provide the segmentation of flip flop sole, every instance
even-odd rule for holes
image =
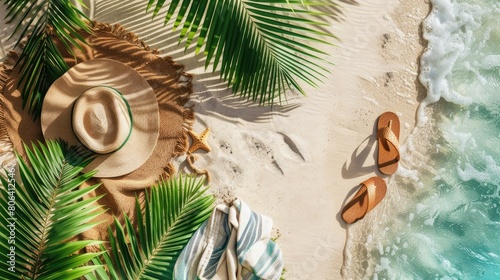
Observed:
[[[399,147],[396,147],[392,144],[386,139],[382,138],[378,138],[378,151],[377,164],[381,173],[389,175],[395,173],[398,168],[399,154]],[[389,123],[391,123],[390,127],[395,136],[399,141],[400,129],[400,122],[398,117],[395,113],[391,112],[384,112],[379,118],[377,124],[377,132],[389,126]]]
[[[387,189],[385,181],[379,177],[373,177],[368,179],[361,183],[358,191],[355,195],[344,207],[341,214],[342,218],[346,223],[351,224],[361,219],[377,205],[378,205],[385,195]]]

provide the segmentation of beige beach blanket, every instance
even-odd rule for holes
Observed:
[[[176,63],[169,57],[165,58],[160,57],[156,51],[150,50],[148,46],[137,38],[135,34],[128,32],[120,25],[111,25],[103,23],[94,23],[93,34],[83,34],[90,46],[86,46],[84,52],[75,49],[76,60],[60,44],[59,48],[70,66],[83,61],[96,58],[104,58],[116,60],[130,66],[143,76],[152,87],[156,95],[160,112],[160,132],[158,142],[153,154],[143,166],[129,174],[114,178],[93,178],[82,187],[99,183],[103,183],[91,196],[105,195],[98,203],[109,210],[98,218],[105,222],[85,233],[83,239],[92,239],[107,240],[107,226],[111,224],[115,215],[122,222],[124,212],[134,220],[135,199],[136,195],[141,197],[142,191],[155,183],[161,176],[168,177],[175,172],[169,160],[186,152],[188,143],[187,132],[191,127],[194,120],[194,112],[189,108],[184,107],[192,92],[191,76],[183,71],[183,66]],[[30,144],[43,139],[39,120],[34,122],[26,110],[22,110],[20,94],[16,87],[19,76],[17,69],[11,69],[19,57],[17,52],[11,52],[8,59],[4,64],[0,76],[0,139],[8,137],[13,147],[22,157],[26,159],[22,143]]]

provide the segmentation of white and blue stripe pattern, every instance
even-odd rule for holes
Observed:
[[[179,280],[216,279],[238,280],[243,279],[265,279],[274,280],[280,278],[283,267],[281,252],[276,243],[270,239],[272,220],[268,217],[254,212],[244,203],[239,199],[234,201],[232,206],[222,204],[217,206],[211,216],[197,231],[183,250],[176,263],[174,270],[174,278]]]

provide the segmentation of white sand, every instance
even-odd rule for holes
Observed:
[[[212,148],[212,153],[198,152],[197,167],[210,170],[212,191],[222,200],[240,197],[255,210],[273,218],[279,245],[283,251],[286,270],[285,279],[340,279],[343,262],[343,252],[346,236],[346,224],[341,221],[339,213],[347,198],[355,192],[357,184],[369,177],[379,175],[375,165],[376,141],[374,135],[375,120],[383,111],[394,111],[401,117],[401,142],[405,140],[414,125],[416,108],[424,93],[417,81],[418,57],[423,48],[418,28],[428,11],[428,4],[415,0],[369,0],[343,4],[343,14],[339,20],[331,19],[331,31],[343,40],[335,47],[331,47],[331,73],[320,88],[307,90],[308,97],[290,96],[287,104],[272,111],[234,97],[216,74],[204,71],[202,56],[191,57],[182,53],[183,46],[178,47],[176,39],[168,39],[169,28],[161,28],[162,17],[151,23],[149,15],[144,15],[144,1],[94,1],[94,19],[106,22],[121,23],[129,30],[135,32],[151,46],[160,50],[163,55],[173,55],[176,61],[185,65],[187,72],[197,74],[194,81],[194,93],[190,102],[196,113],[195,129],[201,133],[207,126],[212,130],[208,140]],[[11,44],[4,32],[1,36],[3,53]],[[179,158],[179,169],[188,171],[184,158]]]
[[[332,21],[332,32],[343,40],[337,48],[332,48],[332,74],[320,88],[307,91],[308,97],[293,98],[285,108],[271,112],[263,108],[243,108],[247,103],[228,95],[226,91],[216,91],[206,85],[203,77],[195,80],[195,93],[191,102],[195,105],[197,121],[195,126],[201,132],[206,126],[212,129],[210,140],[213,150],[210,154],[201,154],[197,165],[211,170],[213,191],[220,197],[240,197],[256,210],[272,217],[280,236],[278,242],[284,253],[286,272],[285,279],[340,279],[343,262],[343,252],[346,235],[346,225],[340,218],[339,213],[348,196],[355,192],[357,184],[369,177],[379,174],[375,166],[375,155],[376,143],[374,135],[375,120],[383,111],[394,111],[401,117],[401,141],[405,139],[415,124],[415,112],[420,97],[417,86],[418,56],[423,48],[419,43],[418,25],[427,14],[428,6],[424,3],[405,1],[402,5],[382,0],[361,1],[356,5],[345,5],[344,19],[340,22]],[[398,16],[392,13],[397,8]]]

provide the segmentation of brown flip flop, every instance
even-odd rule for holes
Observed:
[[[358,191],[355,195],[344,207],[341,214],[342,218],[346,223],[351,224],[363,218],[370,211],[382,200],[386,193],[387,188],[385,182],[382,178],[378,177],[373,177],[368,179],[361,183]]]
[[[385,112],[379,117],[377,125],[378,154],[378,167],[381,173],[389,175],[395,173],[398,168],[398,161],[400,160],[399,145],[400,123],[398,116],[392,112]]]

